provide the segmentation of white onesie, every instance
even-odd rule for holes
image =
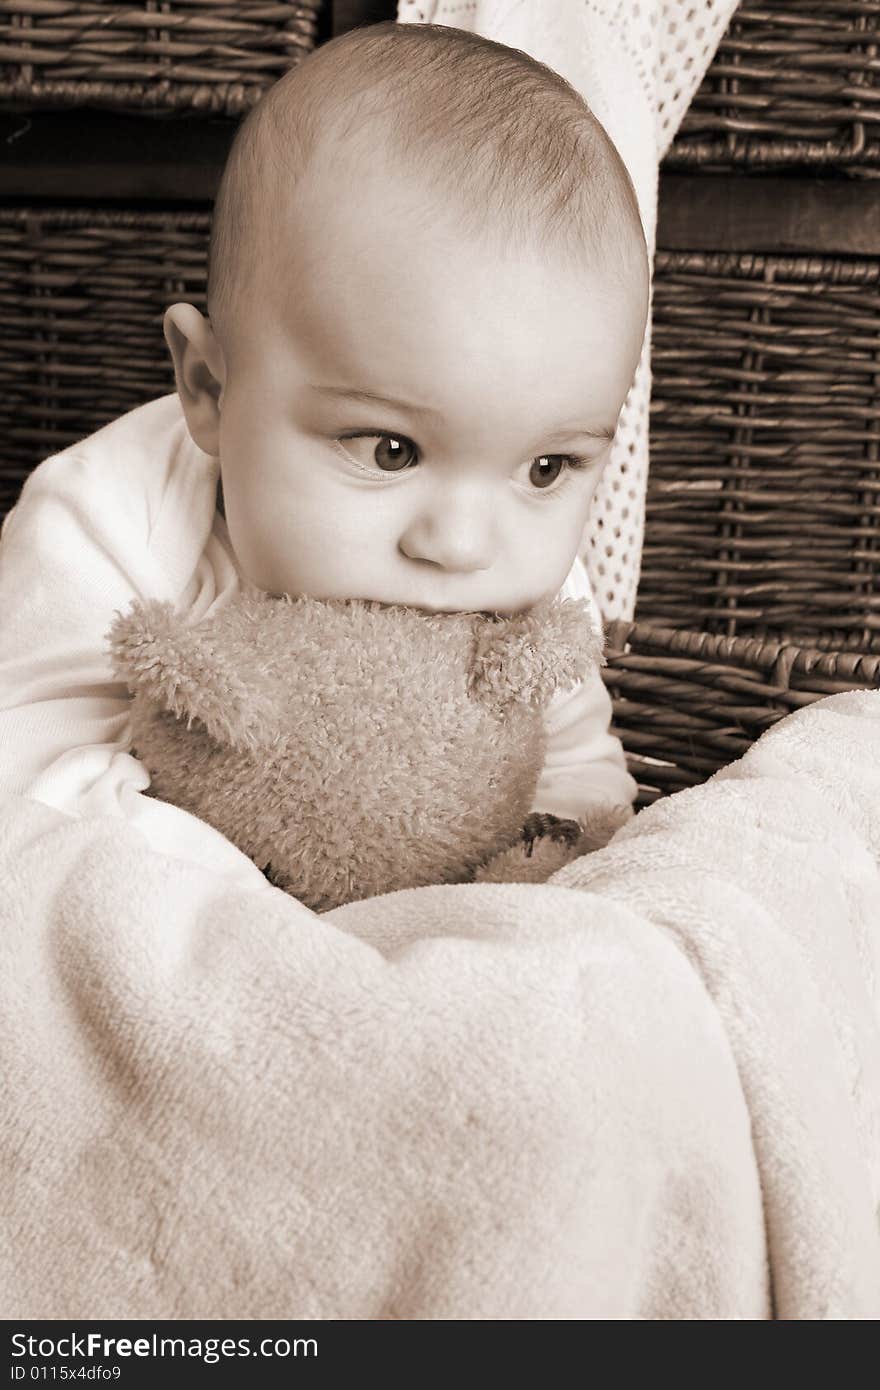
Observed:
[[[217,832],[178,808],[143,794],[149,785],[147,769],[130,753],[129,695],[114,679],[105,640],[115,612],[124,611],[135,597],[167,600],[200,618],[236,591],[240,583],[225,522],[215,507],[219,461],[200,450],[190,438],[176,392],[140,406],[37,466],[0,532],[0,787],[76,815],[121,815],[136,824],[153,848],[177,857],[194,859],[221,873],[241,873],[241,857]],[[628,806],[637,794],[618,739],[609,732],[612,705],[598,673],[571,692],[557,695],[546,714],[547,754],[533,808],[570,818],[603,804]],[[577,561],[561,593],[590,599],[596,624],[602,623],[583,566]]]

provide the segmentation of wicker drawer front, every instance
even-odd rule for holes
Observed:
[[[91,432],[126,410],[175,388],[173,374],[162,331],[164,309],[178,298],[194,303],[204,311],[209,213],[142,213],[77,210],[28,211],[0,210],[0,439],[0,516],[13,504],[25,476],[37,462]]]
[[[139,4],[103,0],[17,0],[0,8],[0,102],[42,107],[89,105],[143,111],[238,115],[255,104],[261,93],[314,47],[321,0],[298,0],[294,3],[223,4],[215,0],[144,0]]]
[[[646,531],[637,618],[665,625],[729,634],[768,636],[784,633],[815,647],[880,651],[880,260],[659,252],[656,263],[650,465]]]
[[[700,631],[668,629],[619,621],[608,625],[605,681],[612,696],[615,728],[625,748],[630,771],[639,784],[639,805],[701,782],[722,767],[744,755],[753,741],[785,715],[827,696],[853,689],[880,689],[880,655],[820,651],[785,642],[715,636]]]
[[[715,169],[736,166],[772,167],[790,164],[833,167],[854,175],[880,176],[880,3],[876,0],[743,0],[683,123],[667,160],[670,166]]]

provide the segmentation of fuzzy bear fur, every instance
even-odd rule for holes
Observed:
[[[209,822],[249,855],[272,881],[317,911],[398,888],[467,880],[542,879],[593,843],[574,822],[528,816],[545,752],[543,711],[554,692],[570,688],[603,661],[601,639],[582,600],[551,600],[512,618],[470,613],[434,614],[371,602],[279,597],[248,588],[210,618],[192,625],[165,603],[141,602],[115,620],[109,636],[116,671],[132,691],[132,745],[151,773],[151,792]]]

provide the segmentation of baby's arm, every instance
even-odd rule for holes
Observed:
[[[628,772],[622,745],[610,729],[612,714],[611,700],[598,670],[572,690],[558,693],[544,715],[548,746],[533,802],[533,810],[572,820],[587,821],[597,840],[601,840],[604,826],[609,834],[632,816],[637,784]],[[585,568],[576,561],[560,596],[589,599],[595,624],[601,625],[601,616],[591,592]]]
[[[127,692],[115,685],[102,652],[104,627],[117,606],[125,606],[138,590],[137,564],[147,545],[136,533],[132,516],[119,515],[111,493],[98,501],[87,461],[66,453],[45,461],[28,479],[18,503],[6,519],[0,540],[0,784],[6,790],[25,795],[67,812],[92,809],[94,792],[125,747]],[[115,785],[147,785],[131,766],[119,767]]]
[[[201,481],[170,467],[161,404],[151,402],[149,422],[163,425],[147,443],[148,464],[132,449],[121,421],[114,423],[111,447],[104,449],[89,440],[42,463],[29,478],[0,535],[0,790],[30,798],[75,816],[121,816],[138,826],[154,848],[221,867],[231,856],[244,859],[215,832],[180,810],[143,794],[150,782],[145,768],[130,752],[128,689],[115,680],[104,640],[116,610],[125,610],[135,596],[193,600],[200,587],[201,554],[213,512],[213,492],[203,499]],[[213,571],[201,588],[217,587]]]

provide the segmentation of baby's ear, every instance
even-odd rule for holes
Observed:
[[[125,613],[118,613],[107,635],[116,674],[134,694],[143,696],[150,704],[186,721],[187,728],[197,719],[217,743],[249,752],[265,745],[272,722],[265,718],[260,702],[241,680],[230,657],[223,652],[222,635],[214,623],[186,625],[185,618],[168,603],[153,600],[135,603]]]
[[[593,627],[589,604],[584,599],[544,600],[529,611],[509,618],[477,618],[474,624],[474,644],[469,689],[474,698],[501,708],[518,701],[542,709],[557,691],[570,689],[604,663],[602,634]]]

